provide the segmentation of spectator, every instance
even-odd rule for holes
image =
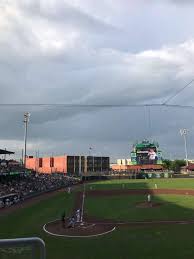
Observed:
[[[68,177],[63,174],[57,173],[59,174],[40,174],[28,173],[30,174],[25,174],[17,179],[13,178],[13,179],[9,177],[8,179],[5,177],[3,182],[0,177],[0,197],[12,194],[16,193],[20,197],[20,201],[28,197],[41,193],[58,189],[70,186],[74,184],[78,183],[78,179],[72,177]],[[8,200],[6,205],[11,205],[9,204],[11,203],[8,204]],[[14,203],[12,204],[16,203],[16,199]]]

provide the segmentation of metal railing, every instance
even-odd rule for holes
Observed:
[[[37,237],[32,237],[30,238],[25,238],[7,239],[0,239],[0,248],[6,248],[22,246],[31,246],[32,255],[32,259],[37,259],[39,258],[35,258],[35,247],[36,245],[39,246],[40,250],[40,259],[46,259],[46,253],[45,244],[43,240]]]

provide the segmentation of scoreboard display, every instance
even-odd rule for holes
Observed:
[[[136,154],[137,164],[157,164],[157,153],[156,146],[154,149],[154,147],[152,148],[146,148],[138,149],[136,150]]]
[[[156,143],[151,143],[148,141],[142,141],[141,143],[134,145],[133,150],[131,153],[131,158],[132,164],[140,165],[151,164],[162,164],[162,155],[161,151],[158,150],[158,144]]]

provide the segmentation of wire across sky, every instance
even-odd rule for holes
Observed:
[[[181,108],[185,108],[194,109],[194,106],[190,105],[169,104],[159,103],[155,103],[137,104],[95,104],[84,104],[70,103],[72,104],[66,103],[2,103],[1,102],[0,107],[13,106],[20,107],[24,106],[28,107],[32,106],[33,107],[39,106],[46,107],[52,107],[71,108],[107,108],[132,107],[164,107]]]
[[[174,94],[169,97],[162,103],[156,103],[136,104],[129,104],[125,103],[121,104],[113,104],[115,103],[109,104],[89,104],[69,103],[0,103],[0,106],[25,106],[29,106],[27,107],[34,106],[46,106],[65,107],[85,108],[90,107],[99,108],[97,107],[101,108],[122,107],[155,107],[159,106],[177,108],[185,108],[194,109],[194,106],[190,105],[172,104],[170,104],[168,103],[178,95],[183,92],[186,88],[190,87],[194,81],[194,79],[193,78],[190,82],[185,85],[180,89],[177,90]]]

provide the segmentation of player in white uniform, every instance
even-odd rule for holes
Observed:
[[[79,208],[76,212],[76,222],[80,222],[80,210]]]
[[[149,193],[147,196],[147,200],[150,204],[151,200],[151,195]]]

